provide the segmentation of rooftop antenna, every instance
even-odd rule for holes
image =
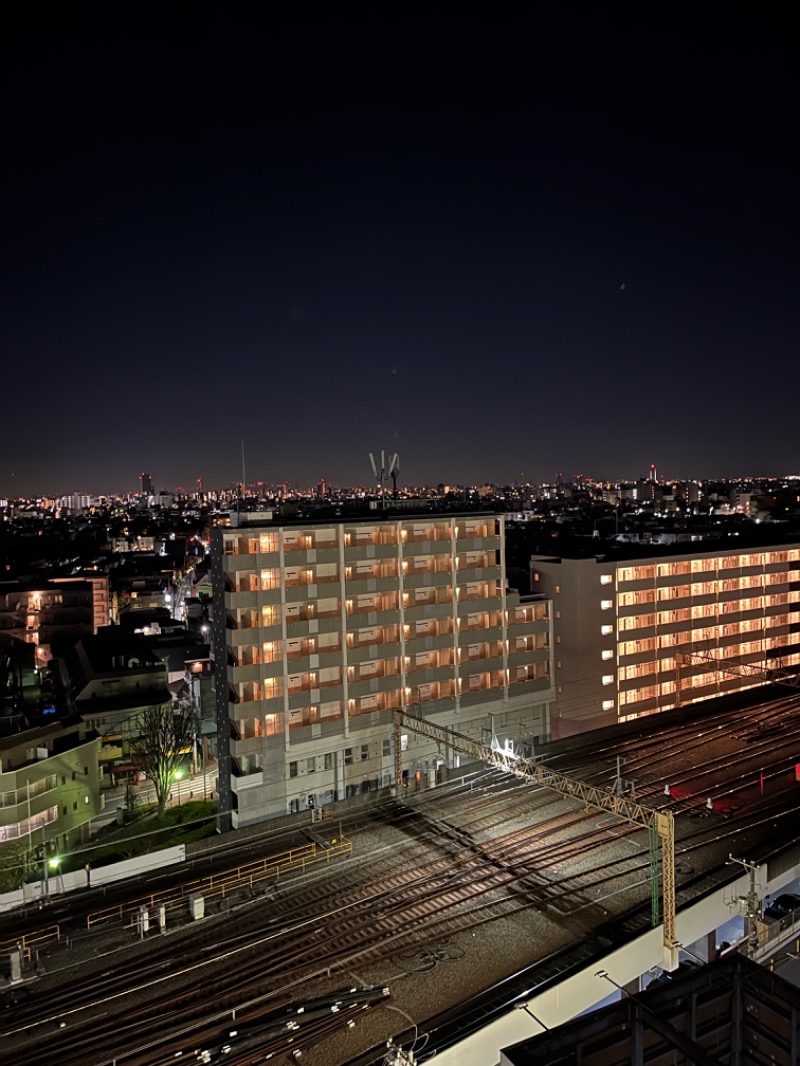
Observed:
[[[241,439],[241,451],[242,473],[241,481],[237,495],[237,514],[240,514],[241,503],[245,488],[245,443],[244,439]]]
[[[389,456],[389,465],[387,470],[385,449],[378,454],[368,453],[373,473],[376,480],[381,501],[381,507],[384,511],[386,507],[386,501],[384,485],[387,477],[392,477],[394,483],[396,496],[396,478],[399,471],[399,455],[395,453]]]

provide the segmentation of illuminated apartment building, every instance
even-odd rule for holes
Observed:
[[[534,588],[552,599],[555,698],[550,719],[554,738],[662,711],[765,682],[762,671],[800,668],[800,545],[610,561],[600,557],[576,560],[535,557],[530,561]]]
[[[45,668],[53,656],[53,645],[57,654],[70,647],[83,636],[90,635],[109,622],[109,606],[108,577],[104,574],[93,574],[82,577],[56,577],[42,581],[18,581],[0,582],[0,647],[13,640],[35,645],[35,666]]]
[[[220,799],[224,818],[235,827],[394,783],[392,709],[419,703],[425,716],[482,740],[492,735],[526,741],[549,732],[547,717],[551,695],[549,606],[540,598],[521,599],[506,589],[503,518],[476,514],[313,524],[265,524],[223,527],[212,530],[212,569]],[[458,755],[414,734],[402,737],[404,768],[410,782],[430,781],[439,765],[458,766]]]

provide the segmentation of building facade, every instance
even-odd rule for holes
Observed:
[[[666,710],[766,682],[776,669],[800,669],[800,545],[775,546],[611,561],[604,558],[562,559],[540,556],[531,559],[532,586],[551,598],[553,611],[555,699],[551,719],[553,739]]]
[[[103,804],[99,784],[98,756],[100,741],[81,721],[74,720],[26,731],[0,740],[0,843],[23,841],[30,852],[42,856],[50,851],[88,840],[91,820],[101,811]]]
[[[474,514],[307,524],[270,524],[218,527],[212,531],[213,630],[221,813],[224,823],[235,827],[308,806],[317,806],[393,782],[393,709],[419,704],[424,715],[478,738],[494,732],[520,741],[548,734],[548,706],[551,696],[549,611],[544,598],[522,600],[506,588],[503,518]],[[457,753],[439,752],[429,740],[414,735],[402,737],[404,771],[412,781],[428,781],[439,765],[458,766]]]
[[[34,645],[34,662],[37,667],[45,668],[53,656],[53,642],[67,647],[83,636],[94,634],[99,626],[108,624],[108,577],[97,573],[86,578],[53,578],[47,581],[31,582],[16,581],[0,582],[0,642],[15,641]]]
[[[139,734],[141,716],[151,707],[165,708],[172,705],[173,697],[169,689],[168,665],[152,651],[143,637],[125,632],[119,627],[107,627],[96,635],[82,639],[59,661],[59,683],[64,704],[69,714],[81,717],[88,727],[96,731],[101,741],[99,756],[103,785],[112,786],[118,773],[131,771],[136,766],[130,762],[130,741]]]

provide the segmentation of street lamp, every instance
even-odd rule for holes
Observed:
[[[174,778],[178,783],[178,790],[179,810],[178,821],[182,821],[181,808],[181,794],[180,781],[183,777],[184,773],[183,769],[177,769],[174,773]]]

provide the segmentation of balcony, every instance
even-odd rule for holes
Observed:
[[[453,681],[455,674],[455,670],[453,665],[444,665],[417,668],[406,671],[407,685],[413,689],[422,686],[440,682]]]
[[[356,575],[346,580],[346,596],[353,597],[361,594],[378,593],[376,594],[396,592],[399,588],[399,583],[397,575],[370,576],[366,575]]]
[[[462,662],[459,666],[459,674],[462,678],[466,678],[476,674],[480,674],[488,672],[502,672],[503,664],[502,656],[495,656],[493,657],[479,658]]]
[[[400,691],[401,678],[396,675],[388,675],[384,677],[358,680],[348,684],[348,694],[350,699],[359,699],[373,695]]]
[[[508,657],[509,668],[526,663],[533,663],[548,662],[550,658],[550,648],[545,646],[541,648],[522,651],[510,651]]]
[[[548,673],[535,678],[517,679],[512,676],[509,680],[509,694],[517,697],[526,693],[538,693],[545,692],[550,688],[551,679]]]
[[[412,622],[421,620],[445,618],[452,616],[453,610],[451,601],[447,600],[439,603],[435,603],[416,604],[412,606],[407,606],[404,611],[404,617],[407,622]]]
[[[429,570],[409,570],[405,575],[403,581],[404,591],[408,591],[423,588],[439,588],[443,587],[450,588],[452,584],[452,571],[448,570],[437,571],[433,569]]]
[[[459,598],[457,614],[460,619],[474,612],[488,612],[493,608],[497,608],[497,597],[488,595],[468,596],[463,595]]]
[[[453,542],[449,537],[436,540],[428,540],[407,538],[403,546],[403,559],[412,559],[421,556],[453,556]]]
[[[384,596],[378,598],[377,602],[371,605],[362,605],[349,601],[346,609],[348,630],[364,627],[364,620],[372,617],[372,624],[377,626],[379,622],[377,616],[383,614],[394,615],[397,610],[397,596]],[[384,624],[392,619],[388,618],[379,624]]]
[[[280,605],[280,590],[258,591],[242,591],[225,592],[225,607],[231,611],[247,609],[258,610],[261,606],[271,604]]]
[[[334,584],[338,585],[340,580],[338,572],[334,574],[317,574],[312,568],[308,571],[303,571],[301,575],[296,577],[286,578],[284,587],[288,590],[303,586],[321,586]]]
[[[452,648],[454,647],[454,640],[452,632],[446,632],[440,635],[423,636],[407,639],[405,645],[407,655],[412,655],[421,652]]]
[[[400,654],[400,642],[388,642],[380,644],[364,644],[348,650],[348,666],[354,666],[366,661],[396,659]]]

